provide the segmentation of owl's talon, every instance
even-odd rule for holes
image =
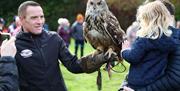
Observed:
[[[112,49],[108,49],[108,51],[104,54],[107,55],[108,55],[108,59],[113,55],[117,55]]]

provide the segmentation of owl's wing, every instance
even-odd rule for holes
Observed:
[[[94,29],[95,27],[94,26],[93,19],[91,15],[85,15],[85,20],[83,24],[83,35],[85,39],[86,43],[88,41],[92,46],[95,50],[98,44],[99,46],[98,38],[97,37],[99,36],[95,36],[100,33],[97,33],[96,29]]]
[[[123,37],[125,34],[125,33],[121,28],[119,23],[116,17],[110,12],[109,14],[108,12],[107,18],[105,20],[105,25],[104,23],[106,33],[110,36],[114,43],[118,45],[118,46],[121,45],[122,41],[123,41]]]
[[[90,26],[88,25],[90,21],[90,15],[85,15],[85,21],[83,23],[83,34],[86,44],[87,42],[87,36],[86,36],[90,29]]]

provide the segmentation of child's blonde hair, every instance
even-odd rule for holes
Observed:
[[[171,30],[168,30],[168,27],[172,24],[170,23],[171,19],[171,16],[169,12],[163,3],[159,1],[153,1],[155,2],[151,2],[141,6],[139,8],[136,16],[138,21],[140,21],[140,25],[141,29],[137,32],[137,36],[142,37],[150,38],[152,39],[156,39],[162,36],[162,34],[165,34],[167,36],[171,36],[172,32]],[[144,23],[146,24],[142,24],[142,22]]]

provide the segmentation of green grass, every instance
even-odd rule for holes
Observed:
[[[64,66],[61,66],[61,71],[62,69],[63,76],[65,80],[65,83],[67,87],[68,91],[98,91],[97,89],[96,82],[97,72],[96,72],[89,74],[84,73],[80,74],[75,74],[71,73],[68,71],[67,70]],[[124,79],[126,74],[127,74],[128,69],[126,71],[122,73],[118,73],[112,72],[112,76],[111,79],[109,79],[107,71],[105,71],[103,70],[104,66],[104,64],[102,68],[101,66],[102,78],[102,91],[117,91],[121,83]],[[93,52],[95,50],[90,46],[92,45],[86,44],[85,43],[84,55],[87,55]],[[73,53],[74,55],[74,42],[75,41],[71,40],[71,43],[69,48],[72,54]],[[123,68],[118,66],[119,67],[115,68],[119,70]],[[128,63],[124,62],[124,63],[126,66],[128,68]],[[80,54],[79,52],[78,54]]]

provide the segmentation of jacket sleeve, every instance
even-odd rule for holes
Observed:
[[[79,64],[79,62],[78,58],[74,55],[72,55],[66,46],[65,43],[59,35],[58,39],[59,43],[59,58],[62,63],[70,72],[75,73],[83,73],[83,71]]]
[[[170,60],[169,58],[168,64],[165,75],[160,78],[156,81],[143,88],[136,90],[139,91],[180,91],[180,32],[176,32],[178,33],[174,34],[174,36],[176,43],[176,49],[174,53],[173,52],[171,56],[170,54]],[[178,29],[177,31],[179,31]]]
[[[0,91],[18,91],[18,73],[16,63],[15,64],[15,59],[9,56],[5,56],[7,57],[1,57],[0,60]]]
[[[151,50],[149,49],[153,47],[152,46],[149,42],[148,44],[148,39],[141,38],[137,38],[139,39],[136,39],[131,48],[126,50],[122,51],[122,53],[121,53],[123,58],[128,62],[132,64],[136,64],[139,63],[144,56],[147,50]]]
[[[68,49],[65,45],[65,44],[62,40],[61,38],[60,41],[60,47],[59,58],[63,64],[70,72],[75,73],[91,73],[97,71],[102,65],[108,61],[114,60],[115,56],[114,54],[113,57],[109,59],[104,56],[104,53],[102,53],[92,56],[91,54],[83,57],[79,59],[75,56],[70,53]]]

